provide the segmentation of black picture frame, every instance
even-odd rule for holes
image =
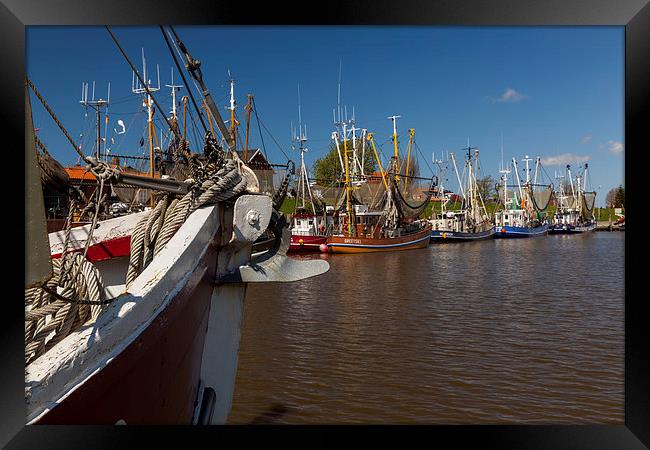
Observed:
[[[647,0],[609,1],[554,0],[546,1],[524,0],[407,1],[365,0],[352,3],[324,2],[316,5],[294,2],[272,3],[208,1],[202,0],[192,2],[101,0],[38,1],[4,0],[0,6],[0,21],[3,37],[0,41],[1,80],[0,87],[0,106],[3,136],[15,138],[12,148],[22,148],[24,136],[25,25],[146,25],[171,24],[252,25],[256,24],[301,25],[357,24],[478,26],[501,25],[579,25],[583,26],[616,25],[625,27],[625,174],[626,186],[625,293],[634,293],[643,279],[631,275],[635,264],[645,268],[642,236],[643,171],[646,166],[648,113],[650,102],[650,5]],[[625,296],[625,425],[571,426],[502,426],[348,427],[261,427],[250,433],[251,427],[85,427],[25,426],[23,335],[22,322],[24,311],[19,301],[18,282],[6,275],[11,287],[4,303],[0,332],[2,352],[0,443],[8,448],[119,448],[137,445],[196,446],[205,438],[208,445],[222,445],[224,437],[238,445],[252,437],[285,440],[284,431],[294,431],[309,443],[317,435],[319,443],[340,445],[351,431],[387,443],[401,443],[405,433],[418,435],[428,445],[440,444],[442,438],[453,444],[473,443],[483,447],[510,448],[640,448],[650,446],[650,341],[644,304],[648,299],[644,294]],[[9,229],[2,235],[19,245],[24,228],[16,223],[15,212],[25,207],[21,196],[11,193]],[[11,184],[5,176],[6,189],[14,191],[23,181],[20,166],[13,158],[9,173],[17,179]]]

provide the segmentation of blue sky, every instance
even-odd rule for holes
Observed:
[[[624,183],[624,29],[620,27],[221,27],[178,26],[177,30],[195,58],[200,58],[205,81],[226,116],[228,100],[228,69],[235,79],[238,116],[243,124],[246,93],[253,92],[261,119],[285,152],[298,162],[299,155],[291,150],[290,123],[298,120],[298,84],[300,88],[302,120],[307,126],[309,152],[305,158],[309,165],[326,151],[333,128],[332,109],[336,107],[339,64],[342,60],[342,103],[355,110],[357,126],[374,131],[378,145],[387,141],[393,129],[387,116],[397,115],[401,146],[406,149],[408,128],[415,128],[418,146],[431,165],[432,152],[456,151],[469,142],[480,149],[482,175],[498,176],[503,132],[505,159],[541,156],[548,174],[570,162],[575,171],[588,160],[592,187],[598,189],[598,205],[602,205],[607,190]],[[131,93],[131,71],[104,27],[27,27],[27,73],[76,140],[84,142],[93,137],[94,115],[80,106],[81,82],[96,82],[96,97],[106,97],[107,83],[111,82],[108,135],[114,154],[142,155],[139,141],[145,130],[146,115],[142,112],[141,99]],[[173,63],[158,27],[113,27],[113,31],[138,68],[143,47],[151,74],[159,64],[162,85],[169,84]],[[36,99],[32,97],[37,134],[62,164],[75,164],[77,155]],[[263,130],[268,159],[280,163],[287,159]],[[170,90],[164,87],[157,95],[158,101],[171,109]],[[252,145],[261,145],[255,122],[251,126]],[[114,135],[117,120],[123,120],[127,134]],[[383,145],[384,155],[390,152],[389,142]],[[424,162],[420,162],[424,176],[429,172]]]

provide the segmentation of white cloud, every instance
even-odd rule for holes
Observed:
[[[624,145],[620,142],[611,140],[607,142],[609,152],[615,155],[619,155],[622,154],[624,150]]]
[[[583,136],[580,142],[583,146],[591,141],[593,136],[590,134],[586,134],[588,135]]]
[[[578,164],[585,163],[591,159],[591,155],[577,155],[569,153],[565,153],[560,155],[545,157],[541,159],[541,164],[548,166],[555,165]]]
[[[528,97],[526,95],[521,93],[516,91],[516,90],[511,88],[507,88],[501,96],[497,99],[491,97],[487,97],[490,101],[495,102],[518,102]]]

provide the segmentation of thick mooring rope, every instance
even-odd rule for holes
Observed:
[[[25,358],[27,364],[46,352],[64,338],[98,316],[104,306],[111,301],[104,299],[104,286],[100,271],[85,257],[97,220],[99,207],[105,197],[102,193],[105,182],[111,178],[114,170],[102,161],[88,168],[98,179],[100,186],[95,202],[86,206],[83,210],[96,209],[84,252],[68,252],[73,212],[76,208],[76,203],[72,202],[66,226],[63,255],[53,262],[53,276],[42,286],[36,286],[25,290]],[[227,200],[244,191],[246,184],[235,161],[228,160],[216,171],[216,163],[211,166],[208,174],[187,194],[180,198],[175,198],[170,194],[164,195],[152,210],[139,221],[131,235],[131,251],[126,283],[127,288],[168,242],[193,211],[202,206]]]
[[[26,324],[25,331],[25,356],[26,364],[46,352],[73,331],[77,330],[90,319],[95,319],[101,310],[101,304],[104,297],[103,281],[99,270],[80,253],[68,253],[63,257],[53,261],[54,273],[45,285],[45,289],[38,287],[27,289],[25,293],[26,310],[25,317]],[[54,292],[63,284],[59,297],[55,299],[50,292]],[[76,277],[69,276],[72,272],[77,273]],[[86,298],[90,301],[79,301]]]
[[[202,206],[226,200],[242,192],[246,186],[246,180],[241,176],[236,163],[232,160],[228,160],[223,167],[202,183],[199,188],[190,192],[181,198],[172,200],[167,196],[152,210],[139,221],[132,234],[129,266],[127,271],[126,288],[130,285],[141,272],[162,249],[194,210]]]

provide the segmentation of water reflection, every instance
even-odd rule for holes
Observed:
[[[460,244],[431,245],[428,249],[379,254],[339,255],[313,255],[329,258],[330,272],[303,283],[249,285],[231,423],[623,423],[623,316],[624,233],[593,233],[583,236],[549,236],[545,238],[488,241]]]

